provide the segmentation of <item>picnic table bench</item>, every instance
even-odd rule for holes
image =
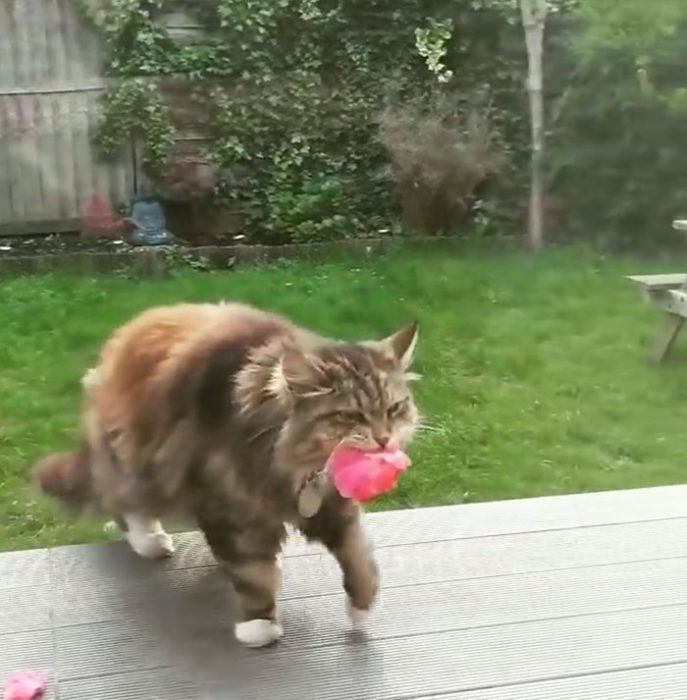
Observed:
[[[664,325],[655,339],[650,355],[655,361],[662,362],[668,356],[678,337],[687,319],[687,273],[672,273],[668,274],[632,275],[627,278],[638,283],[645,299],[658,310],[666,314]],[[687,232],[687,220],[677,220],[672,223],[674,229]]]
[[[383,589],[379,607],[363,628],[353,630],[345,617],[340,575],[332,558],[294,536],[287,547],[281,603],[286,635],[276,647],[251,651],[234,642],[226,584],[198,532],[177,534],[178,553],[166,562],[139,560],[123,543],[72,546],[0,554],[0,680],[23,668],[52,670],[46,700],[582,700],[685,700],[687,684],[687,486],[659,488],[399,511],[368,515],[365,522],[376,545]]]

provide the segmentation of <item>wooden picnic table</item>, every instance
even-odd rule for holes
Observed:
[[[345,617],[340,575],[332,558],[294,536],[287,548],[282,599],[285,636],[277,646],[264,650],[243,649],[234,640],[225,583],[198,533],[176,534],[178,553],[168,562],[139,560],[123,543],[63,547],[0,554],[0,678],[27,667],[53,671],[46,700],[430,700],[685,700],[687,684],[687,486],[670,487],[399,511],[369,515],[365,521],[376,544],[383,586],[381,603],[364,628],[353,630]]]
[[[655,308],[665,314],[665,321],[655,340],[650,353],[651,357],[659,363],[664,361],[670,353],[684,326],[687,316],[687,273],[671,273],[669,274],[632,275],[628,279],[639,283],[644,298]],[[687,220],[676,220],[672,222],[674,229],[687,232]]]

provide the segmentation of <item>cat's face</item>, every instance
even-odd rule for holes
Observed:
[[[417,426],[418,414],[408,383],[412,377],[408,373],[417,337],[417,327],[413,325],[403,329],[384,341],[358,344],[344,344],[328,346],[310,356],[297,355],[285,357],[283,364],[284,377],[289,386],[293,399],[289,422],[291,434],[301,441],[300,448],[312,459],[318,453],[325,459],[343,439],[364,450],[372,450],[391,445],[402,448],[411,438]]]

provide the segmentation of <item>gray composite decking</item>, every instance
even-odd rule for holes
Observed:
[[[331,558],[296,538],[288,545],[281,607],[287,635],[276,647],[257,651],[240,648],[232,637],[231,612],[223,581],[200,537],[194,533],[179,534],[177,555],[165,563],[139,560],[121,543],[0,554],[0,678],[25,667],[52,670],[49,700],[164,700],[428,698],[443,700],[684,700],[687,696],[687,486],[391,512],[366,518],[375,544],[384,582],[381,604],[363,629],[352,630],[345,616],[338,571]]]

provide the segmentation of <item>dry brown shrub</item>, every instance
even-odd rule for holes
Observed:
[[[490,124],[488,107],[472,104],[466,105],[442,96],[423,103],[417,101],[387,108],[379,118],[379,137],[386,149],[390,160],[390,175],[398,195],[405,224],[413,230],[430,234],[446,233],[455,227],[469,212],[474,204],[480,190],[491,177],[498,173],[504,163],[504,155],[498,147]]]

